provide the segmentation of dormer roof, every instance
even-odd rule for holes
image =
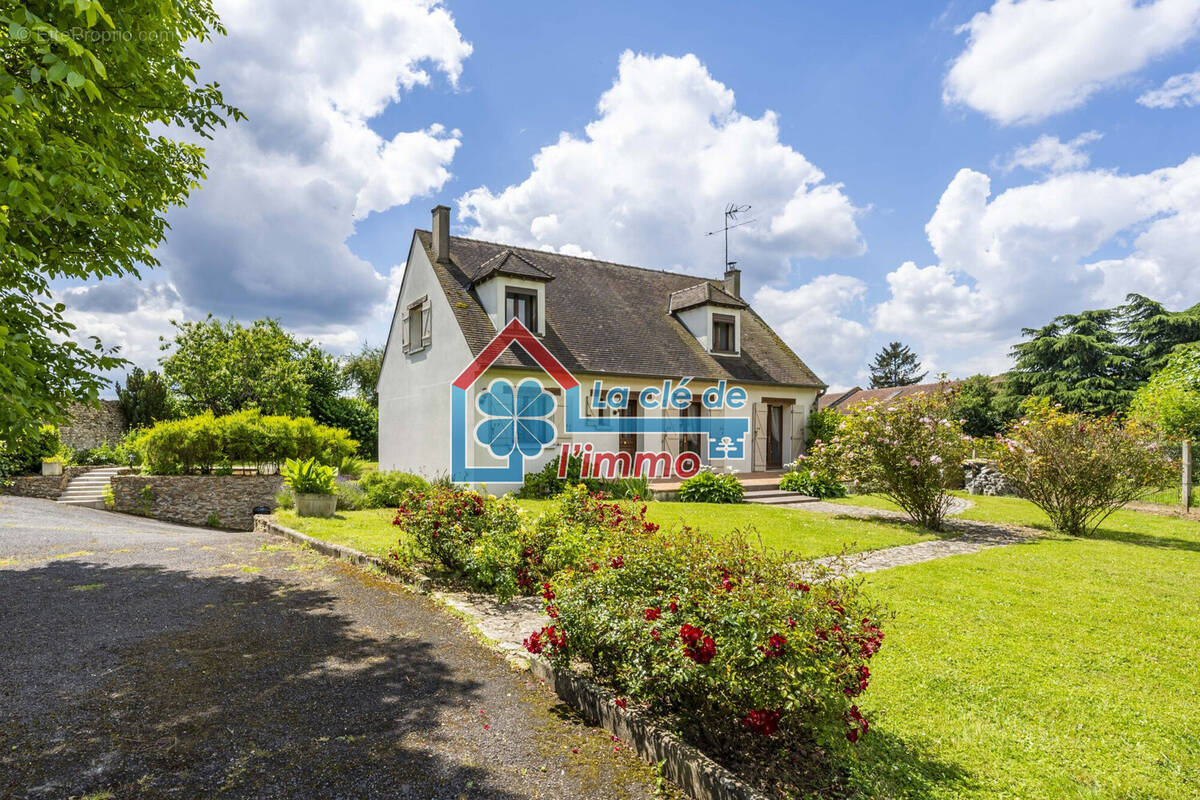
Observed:
[[[477,266],[470,278],[473,284],[478,284],[496,275],[506,275],[539,281],[551,281],[553,277],[528,257],[509,249],[504,249]]]
[[[670,293],[668,300],[668,313],[673,314],[680,311],[703,305],[713,305],[736,309],[747,308],[749,304],[729,294],[711,281],[705,281],[701,283]]]

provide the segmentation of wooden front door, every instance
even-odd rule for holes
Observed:
[[[767,470],[776,469],[782,469],[783,463],[783,405],[769,404],[767,408],[766,466]]]
[[[638,434],[635,432],[628,432],[622,431],[619,435],[619,451],[623,453],[628,453],[631,457],[635,456],[638,451]],[[625,408],[619,410],[618,415],[624,417],[638,417],[638,399],[635,392],[629,399]]]

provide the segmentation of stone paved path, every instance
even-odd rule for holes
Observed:
[[[818,563],[833,564],[840,561],[839,572],[845,575],[867,573],[898,566],[904,566],[947,557],[972,553],[988,548],[1019,544],[1041,535],[1041,531],[1015,526],[1007,526],[960,520],[946,522],[947,529],[960,532],[952,538],[932,540],[856,554],[842,558],[831,558],[819,559]]]
[[[461,624],[428,598],[265,534],[224,532],[185,527],[27,498],[0,498],[0,799],[94,797],[145,798],[205,797],[256,798],[496,798],[645,798],[655,796],[654,771],[624,749],[617,753],[607,734],[576,722],[547,688],[468,635]]]

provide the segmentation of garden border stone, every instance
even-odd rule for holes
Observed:
[[[512,652],[510,648],[497,643],[493,648],[511,660],[519,663],[552,688],[563,701],[581,713],[588,721],[605,729],[632,748],[643,761],[654,766],[661,764],[662,774],[695,800],[769,800],[766,796],[756,790],[698,749],[681,741],[673,734],[657,726],[643,715],[618,707],[614,693],[573,671],[560,673],[542,658]],[[373,566],[410,583],[417,592],[429,593],[433,586],[432,578],[347,546],[317,539],[282,525],[269,515],[256,515],[254,530],[274,534],[312,548],[325,555],[361,566]],[[474,617],[469,610],[457,604],[449,604],[461,613]]]

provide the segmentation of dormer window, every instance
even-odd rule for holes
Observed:
[[[713,313],[712,318],[712,351],[716,353],[733,354],[737,353],[736,338],[736,318],[730,315]]]
[[[531,331],[536,333],[539,329],[537,315],[538,301],[537,292],[533,290],[510,288],[506,288],[505,295],[505,324],[514,319],[518,319]]]

